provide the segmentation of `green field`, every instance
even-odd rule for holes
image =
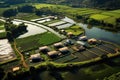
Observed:
[[[29,37],[18,39],[16,40],[17,44],[17,47],[21,49],[23,51],[25,51],[37,48],[41,46],[47,45],[57,42],[61,40],[61,38],[60,38],[54,34],[49,32],[46,32],[46,33],[34,35]]]
[[[59,7],[70,8],[68,6],[62,5],[60,5],[56,4],[58,5],[54,4],[34,4],[34,6],[38,9],[45,7]]]
[[[119,18],[120,18],[120,10],[115,10],[111,11],[105,11],[98,14],[94,14],[89,17],[99,21],[103,20],[105,23],[109,23],[115,25],[116,23],[116,19]]]
[[[74,36],[75,35],[76,36],[82,34],[84,31],[80,26],[76,25],[73,26],[65,30],[67,32],[72,32]]]
[[[49,7],[48,8],[58,12],[65,13],[71,15],[77,15],[75,14],[83,15],[96,13],[100,13],[102,10],[93,9],[87,8],[74,8],[67,6],[62,5],[48,4],[35,4],[32,6],[34,6],[38,9],[45,7]]]
[[[6,38],[6,32],[2,32],[1,34],[0,32],[0,38]]]
[[[0,30],[4,30],[5,29],[4,26],[4,24],[3,26],[1,22],[0,25],[1,24],[0,26]]]
[[[0,38],[6,38],[6,32],[1,32],[0,34]],[[0,23],[0,30],[5,30],[4,25],[3,24],[5,23],[1,22]]]
[[[110,18],[110,16],[99,14],[94,14],[93,16],[92,14],[90,18],[97,20],[103,20],[109,18]]]

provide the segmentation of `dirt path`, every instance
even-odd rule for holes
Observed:
[[[21,62],[24,67],[27,68],[28,68],[28,66],[25,61],[24,57],[21,52],[17,49],[16,45],[16,41],[14,41],[14,47],[16,51],[17,51],[21,58]]]

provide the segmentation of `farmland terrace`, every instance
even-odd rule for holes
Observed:
[[[46,66],[48,61],[51,62],[57,63],[61,65],[64,65],[59,63],[78,63],[83,63],[87,61],[95,61],[99,58],[100,60],[106,58],[113,57],[119,55],[119,47],[114,44],[105,42],[100,40],[92,39],[94,43],[93,44],[89,43],[89,38],[86,37],[85,40],[81,40],[80,38],[85,36],[83,33],[84,33],[84,29],[83,29],[73,21],[66,17],[64,18],[66,19],[59,19],[58,17],[54,16],[48,16],[48,17],[36,19],[29,21],[24,20],[16,19],[13,20],[13,23],[18,24],[23,22],[24,23],[30,27],[37,27],[37,29],[40,29],[45,30],[44,32],[40,31],[37,32],[43,32],[41,33],[36,33],[25,37],[17,38],[16,41],[16,48],[23,54],[20,54],[24,57],[26,65],[31,66],[36,66],[41,64],[42,66],[42,63],[46,63]],[[40,48],[45,46],[49,47],[48,48],[47,52],[41,51]],[[39,57],[31,59],[31,55],[41,54],[39,56]],[[56,43],[58,46],[58,44],[61,46],[55,47]],[[60,27],[63,26],[62,28],[58,28],[58,24]],[[54,26],[49,26],[51,24]],[[72,25],[67,25],[67,24],[71,24]],[[10,64],[9,67],[11,67]],[[35,30],[34,28],[33,31]],[[35,63],[34,61],[35,59]],[[64,26],[65,25],[67,26]]]

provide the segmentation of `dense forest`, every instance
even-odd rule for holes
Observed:
[[[14,4],[25,3],[31,2],[34,3],[32,2],[46,3],[63,4],[68,5],[74,7],[88,7],[92,8],[107,9],[119,9],[120,7],[119,3],[120,5],[120,0],[0,0],[0,4],[5,6],[8,5]]]

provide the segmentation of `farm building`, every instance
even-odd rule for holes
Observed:
[[[83,36],[78,38],[80,39],[78,40],[86,41],[87,40],[87,36]]]
[[[49,51],[49,47],[47,46],[42,46],[44,47],[39,47],[39,50],[44,53],[50,52]]]
[[[81,45],[84,46],[85,44],[85,42],[79,41],[76,42],[76,43]]]
[[[69,32],[67,33],[68,37],[72,37],[73,35],[73,33],[71,32]]]
[[[63,45],[60,41],[59,43],[55,43],[54,46],[56,48],[62,48],[63,46]]]
[[[30,56],[30,61],[33,62],[38,62],[42,60],[42,59],[39,53],[35,54],[34,54]]]
[[[84,51],[85,49],[85,47],[81,46],[77,46],[78,51]]]
[[[47,53],[49,57],[53,58],[59,55],[60,53],[57,51],[51,51]]]
[[[74,43],[72,40],[68,39],[64,42],[65,47],[66,46],[75,44]]]
[[[60,48],[59,51],[63,54],[68,53],[69,52],[69,48],[67,47],[62,47],[64,48]]]
[[[75,51],[79,51],[80,52],[85,50],[85,47],[84,47],[80,45],[77,45],[72,47]]]
[[[11,70],[14,72],[20,70],[20,67],[15,67]]]
[[[96,44],[97,42],[98,41],[94,38],[90,38],[92,39],[88,39],[88,43],[91,44]]]

